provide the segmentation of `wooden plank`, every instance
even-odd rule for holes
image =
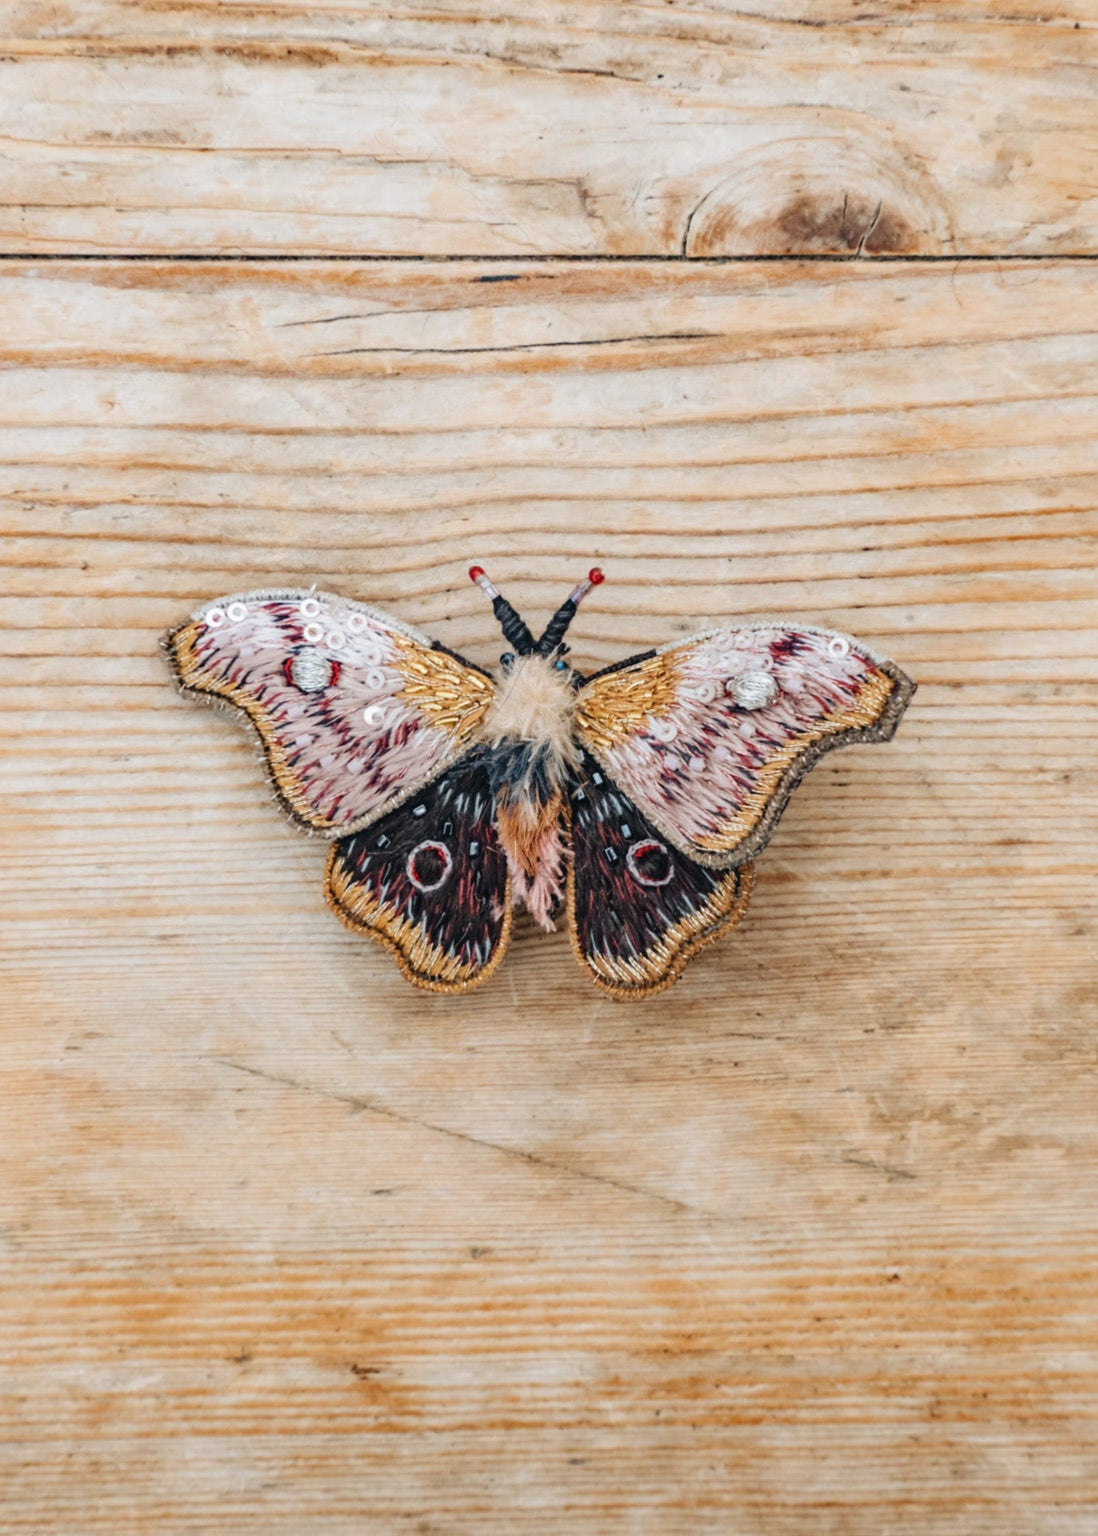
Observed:
[[[728,7],[572,0],[506,9],[478,0],[385,7],[278,0],[237,5],[196,0],[47,0],[7,7],[0,49],[0,251],[421,254],[1072,254],[1098,251],[1098,108],[1092,82],[1098,59],[1098,29],[1091,0],[1061,0],[1032,15],[1007,0],[920,4],[886,0],[863,13],[844,0]]]
[[[1095,508],[1093,264],[947,269],[943,266],[355,265],[19,263],[0,265],[0,498],[5,540],[2,845],[5,885],[0,1223],[0,1505],[4,1532],[513,1533],[1090,1536],[1098,1497],[1095,1169]],[[172,692],[156,636],[203,596],[272,582],[313,581],[375,600],[489,663],[500,644],[464,566],[478,557],[523,608],[544,612],[595,557],[609,576],[574,633],[581,665],[733,616],[783,612],[853,629],[908,667],[921,689],[895,743],[828,758],[805,784],[763,860],[752,914],[668,995],[625,1009],[590,990],[566,944],[521,925],[511,956],[485,991],[452,1001],[413,992],[382,953],[339,927],[320,900],[322,849],[280,822],[244,734]]]

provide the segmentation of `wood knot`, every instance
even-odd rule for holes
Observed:
[[[875,156],[841,139],[798,139],[767,145],[740,158],[694,206],[683,226],[682,255],[689,257],[732,255],[825,255],[850,256],[938,254],[951,243],[950,221],[935,186],[919,167]]]

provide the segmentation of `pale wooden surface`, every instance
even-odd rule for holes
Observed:
[[[0,1528],[6,1533],[619,1533],[758,1536],[1092,1536],[1098,1516],[1095,1050],[1095,266],[635,265],[51,263],[0,265],[0,496],[7,543],[3,628],[5,926],[0,1204]],[[787,613],[852,629],[907,667],[921,688],[895,743],[832,756],[805,783],[763,861],[749,919],[666,996],[626,1009],[589,989],[566,944],[526,927],[488,988],[458,1001],[413,992],[381,952],[338,926],[320,899],[323,850],[278,819],[244,734],[171,692],[156,636],[202,596],[300,578],[372,599],[487,662],[501,645],[464,567],[479,558],[522,608],[545,612],[595,558],[609,577],[575,625],[577,657],[598,662],[728,616]]]
[[[14,0],[0,16],[0,251],[492,254],[1089,253],[1098,240],[1098,13],[1092,0],[1026,8],[1011,0],[800,0],[604,3],[600,0],[530,0],[501,9],[495,0],[415,0],[399,7],[335,0],[145,0]]]

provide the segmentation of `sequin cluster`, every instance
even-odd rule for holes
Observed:
[[[872,726],[892,691],[894,682],[844,636],[814,630],[769,626],[718,632],[649,656],[632,667],[597,678],[581,693],[577,715],[578,735],[611,775],[678,845],[714,859],[737,849],[756,828],[782,781],[802,756],[826,738]]]
[[[245,710],[262,736],[278,791],[291,811],[310,826],[346,832],[385,813],[457,757],[476,732],[491,700],[491,681],[446,654],[393,627],[367,609],[331,595],[253,594],[209,606],[172,636],[181,682],[191,689],[224,698]]]

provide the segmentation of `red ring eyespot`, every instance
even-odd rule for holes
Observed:
[[[417,890],[426,893],[431,893],[439,889],[446,881],[453,867],[453,858],[446,844],[435,841],[425,841],[416,846],[407,857],[405,868],[408,879]]]
[[[645,839],[632,844],[627,851],[626,862],[628,872],[639,885],[646,887],[660,887],[669,883],[675,875],[675,867],[666,845],[654,839]]]
[[[478,565],[474,565],[469,568],[468,574],[471,581],[476,582],[485,575],[484,569]]]
[[[603,571],[597,567],[593,567],[588,574],[588,579],[592,585],[597,585],[601,584],[606,580]]]

